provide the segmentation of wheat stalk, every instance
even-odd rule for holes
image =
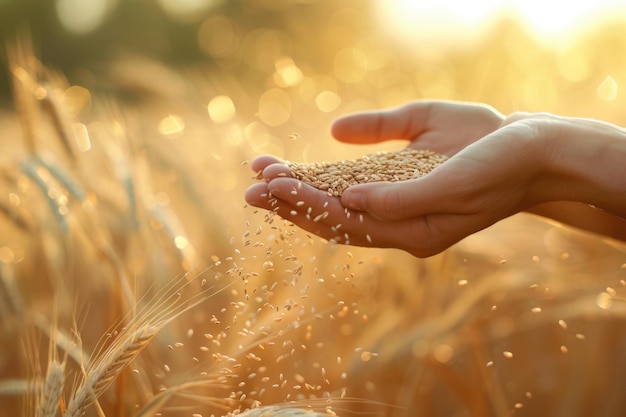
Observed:
[[[4,379],[0,381],[0,397],[5,396],[10,396],[23,395],[31,391],[32,387],[27,379]]]
[[[95,401],[113,382],[121,373],[139,354],[158,333],[164,326],[180,315],[215,295],[229,286],[228,284],[216,290],[208,289],[186,299],[182,298],[181,291],[191,283],[185,274],[180,280],[176,280],[159,292],[147,304],[114,339],[108,347],[97,349],[86,367],[81,382],[74,392],[64,415],[66,417],[77,417],[82,415],[85,409]]]
[[[17,284],[17,278],[13,265],[0,262],[0,311],[3,315],[3,317],[8,317],[8,313],[12,314],[21,319],[25,316],[26,308]]]
[[[298,416],[317,417],[321,417],[336,416],[336,414],[329,409],[327,412],[317,412],[310,409],[287,407],[274,405],[270,406],[264,406],[250,409],[236,415],[240,417],[294,417]]]
[[[156,415],[163,406],[168,401],[174,396],[188,397],[202,403],[212,405],[227,410],[228,408],[225,404],[228,400],[218,398],[208,397],[204,395],[199,398],[195,395],[182,393],[185,390],[198,387],[211,387],[223,388],[227,383],[222,378],[218,377],[214,379],[205,379],[188,381],[178,385],[164,389],[152,397],[133,417],[147,417]]]

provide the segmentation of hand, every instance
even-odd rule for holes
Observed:
[[[292,178],[288,168],[275,158],[266,156],[255,159],[251,167],[256,171],[261,171],[268,184],[254,184],[246,193],[246,200],[253,205],[276,211],[279,215],[316,234],[338,242],[369,246],[400,248],[420,257],[432,256],[465,237],[519,211],[530,210],[538,204],[559,199],[570,184],[549,172],[549,161],[556,151],[550,150],[545,136],[556,135],[554,125],[569,125],[569,121],[546,115],[515,115],[506,119],[494,110],[481,105],[444,102],[416,102],[393,110],[358,114],[338,120],[332,127],[332,134],[341,141],[355,143],[370,143],[393,139],[407,139],[410,147],[428,149],[451,156],[450,160],[426,176],[415,180],[395,183],[372,183],[350,187],[339,200]],[[561,214],[550,209],[550,205],[542,204],[544,214],[558,218]],[[557,206],[563,210],[573,203],[566,202]]]
[[[357,186],[347,190],[342,200],[330,197],[325,193],[291,178],[289,169],[277,159],[269,156],[262,156],[252,162],[252,170],[260,171],[267,182],[253,185],[246,193],[246,200],[251,204],[270,210],[313,233],[338,242],[363,246],[396,247],[406,250],[417,256],[428,256],[444,249],[454,242],[443,238],[442,233],[433,229],[432,221],[442,221],[444,226],[452,231],[456,228],[456,233],[464,233],[450,222],[448,211],[432,210],[434,214],[425,216],[417,214],[409,207],[414,202],[409,199],[399,199],[395,193],[414,194],[413,183],[419,180],[393,184],[386,183]],[[411,147],[431,150],[451,156],[464,149],[470,144],[499,128],[504,116],[485,106],[447,102],[416,102],[393,110],[358,114],[337,120],[332,128],[333,136],[342,141],[352,143],[371,143],[391,139],[408,139]],[[373,192],[367,208],[363,206],[364,202],[360,199],[368,189]],[[424,203],[433,208],[446,204],[436,197],[432,203],[425,199]],[[462,165],[443,177],[451,175],[465,178],[457,172],[464,169]],[[373,187],[382,187],[383,196]],[[419,193],[424,199],[431,193]],[[359,211],[346,211],[345,206]],[[452,207],[460,207],[451,200]],[[406,186],[409,192],[402,191]]]

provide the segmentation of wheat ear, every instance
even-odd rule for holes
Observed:
[[[42,386],[39,395],[39,400],[36,412],[36,417],[56,417],[58,408],[59,400],[62,395],[65,383],[65,361],[61,362],[55,360],[48,363],[48,367],[45,382]]]
[[[110,347],[114,349],[107,349],[104,356],[97,361],[98,365],[87,370],[86,376],[68,405],[65,417],[77,417],[82,415],[84,409],[88,406],[104,392],[122,371],[141,351],[158,332],[160,327],[154,326],[147,326],[126,335],[120,335],[122,343],[115,343]]]
[[[85,409],[95,401],[113,382],[121,373],[139,354],[164,326],[185,312],[210,298],[231,285],[228,284],[216,290],[208,289],[185,299],[181,295],[181,291],[190,284],[191,279],[184,275],[181,279],[175,280],[158,293],[129,322],[106,348],[101,346],[90,359],[83,376],[81,382],[73,394],[63,417],[78,417],[82,415]]]
[[[42,384],[38,378],[34,385],[35,389],[35,399],[36,409],[34,413],[35,417],[56,417],[58,412],[59,404],[64,392],[66,375],[67,350],[62,361],[59,359],[58,342],[56,335],[58,331],[58,320],[59,314],[58,312],[60,301],[59,297],[55,301],[52,316],[53,318],[48,327],[49,337],[48,358],[46,368],[46,374]],[[38,366],[37,368],[37,375],[41,374]],[[38,357],[35,351],[33,357]]]

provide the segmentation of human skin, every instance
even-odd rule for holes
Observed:
[[[544,113],[515,113],[506,117],[487,105],[441,101],[416,101],[394,109],[353,114],[339,119],[332,125],[331,132],[338,141],[356,144],[369,144],[394,139],[405,139],[411,148],[430,150],[447,155],[450,159],[427,175],[415,180],[361,184],[348,188],[339,199],[292,178],[289,169],[277,158],[265,155],[255,158],[250,167],[256,172],[261,172],[264,181],[250,186],[244,195],[249,204],[270,210],[308,231],[327,239],[360,246],[400,248],[418,257],[427,257],[439,253],[465,237],[519,212],[530,212],[616,239],[626,240],[626,129],[597,120],[565,117]],[[328,211],[323,219],[317,215]]]

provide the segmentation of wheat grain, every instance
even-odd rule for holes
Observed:
[[[314,187],[327,192],[332,196],[341,196],[348,187],[358,184],[372,182],[388,181],[392,182],[408,180],[418,178],[428,173],[447,160],[446,156],[431,151],[406,148],[402,150],[393,152],[381,152],[368,155],[362,158],[332,162],[299,163],[290,161],[284,161],[285,165],[290,168],[294,177]]]

